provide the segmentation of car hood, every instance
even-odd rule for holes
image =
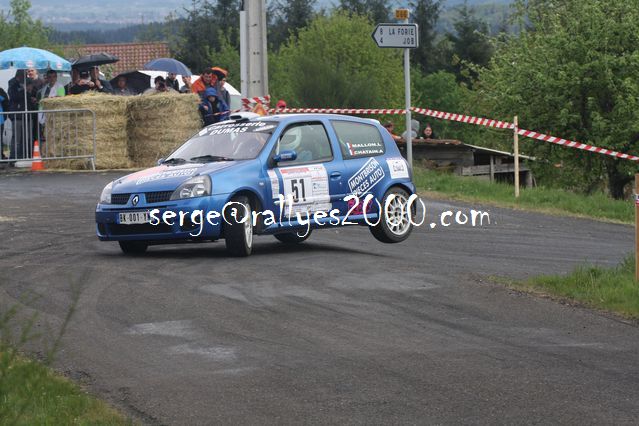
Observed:
[[[161,165],[147,169],[125,176],[114,181],[112,189],[112,193],[128,193],[152,191],[165,191],[174,190],[182,183],[192,177],[197,175],[208,174],[227,168],[245,161],[223,161],[203,164],[193,163],[189,163],[178,165]]]

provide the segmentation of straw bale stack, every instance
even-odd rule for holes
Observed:
[[[87,109],[95,112],[96,120],[96,168],[103,169],[132,167],[128,154],[127,113],[127,97],[109,95],[98,93],[85,94],[43,99],[44,110]],[[69,156],[93,153],[93,119],[90,113],[61,113],[47,114],[45,125],[46,129],[47,141],[44,154],[58,156],[62,155]],[[78,169],[87,168],[90,163],[86,160],[56,160],[47,162],[47,168],[65,168]]]
[[[193,94],[158,93],[157,94],[129,97],[128,110],[129,155],[135,166],[142,167],[147,167],[155,165],[158,159],[165,157],[199,130],[202,126],[198,107],[199,97]]]

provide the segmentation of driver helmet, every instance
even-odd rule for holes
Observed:
[[[301,127],[297,127],[287,131],[280,141],[280,151],[291,150],[297,150],[301,143]]]

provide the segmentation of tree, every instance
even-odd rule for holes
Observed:
[[[237,29],[239,25],[239,13],[237,1],[231,0],[219,0],[212,3],[208,0],[192,0],[191,9],[185,9],[186,15],[184,19],[179,21],[179,30],[176,36],[170,38],[172,50],[176,52],[176,57],[196,72],[200,72],[205,68],[211,67],[215,62],[213,57],[215,51],[219,50],[221,46],[220,34],[224,34],[234,46],[239,46],[239,37]]]
[[[286,40],[291,35],[296,36],[299,29],[306,27],[308,23],[312,20],[315,14],[314,9],[317,0],[280,0],[272,2],[269,8],[270,21],[268,39],[274,50],[277,50]]]
[[[639,148],[639,36],[636,30],[639,25],[639,8],[635,2],[603,2],[596,0],[565,0],[561,2],[535,2],[528,11],[529,29],[516,36],[511,37],[498,49],[489,67],[481,71],[479,88],[476,92],[476,103],[483,106],[484,113],[496,118],[509,119],[518,113],[522,127],[623,152],[637,152]],[[637,167],[631,162],[541,142],[527,141],[522,149],[535,155],[540,160],[535,163],[541,177],[551,177],[567,186],[589,192],[595,191],[606,183],[610,194],[617,199],[623,197],[625,185],[631,182]]]
[[[454,22],[455,33],[448,33],[447,37],[451,44],[452,51],[451,54],[452,58],[451,63],[459,81],[464,81],[471,86],[473,80],[477,78],[477,74],[470,65],[474,65],[484,67],[489,64],[493,49],[488,36],[489,31],[486,23],[475,17],[474,12],[466,2],[458,9],[459,16]]]
[[[338,11],[327,17],[320,16],[313,20],[309,26],[300,30],[297,38],[292,36],[276,55],[272,55],[269,63],[271,92],[277,97],[286,99],[290,105],[309,107],[401,107],[403,96],[403,83],[401,54],[399,49],[378,49],[370,36],[374,27],[366,17],[352,16]]]
[[[411,17],[413,22],[418,24],[419,38],[419,48],[413,49],[411,53],[415,61],[420,67],[423,72],[428,74],[443,68],[441,58],[439,51],[435,46],[436,32],[435,28],[438,20],[441,6],[440,0],[413,0],[408,4],[412,11]]]
[[[48,38],[49,29],[43,25],[40,20],[33,20],[29,13],[31,6],[30,0],[11,0],[10,5],[10,12],[6,14],[0,11],[0,42],[0,51],[12,48],[23,46],[42,48],[46,49],[49,45]]]
[[[367,16],[375,23],[382,23],[388,21],[390,13],[390,8],[388,0],[340,0],[338,8],[339,10],[347,12],[354,15]]]

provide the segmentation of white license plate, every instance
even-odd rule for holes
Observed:
[[[136,212],[123,212],[119,213],[119,224],[145,224],[150,222],[150,216],[148,211],[138,211]]]

